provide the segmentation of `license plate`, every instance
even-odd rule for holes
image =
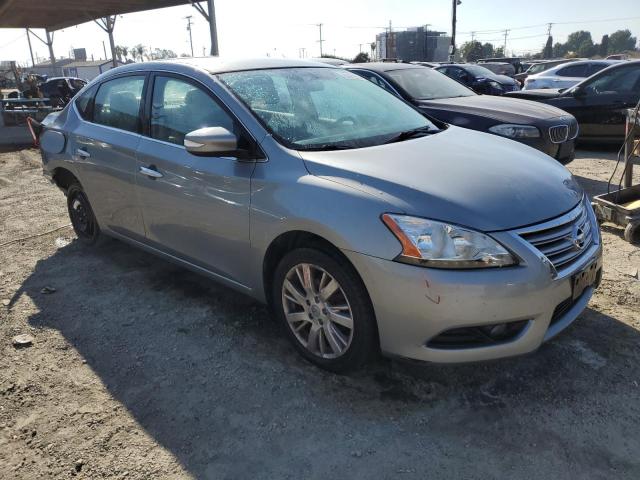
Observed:
[[[580,297],[586,288],[590,287],[596,282],[598,271],[598,261],[594,261],[585,268],[585,269],[578,273],[573,276],[572,280],[572,284],[573,298],[574,300]]]

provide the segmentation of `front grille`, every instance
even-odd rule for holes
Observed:
[[[552,263],[556,270],[568,268],[582,256],[594,242],[594,234],[585,203],[581,202],[574,210],[554,220],[519,231],[520,236],[539,250]]]
[[[568,138],[571,140],[575,139],[578,135],[579,131],[579,127],[578,123],[575,120],[570,123],[569,128],[569,133]]]
[[[558,125],[549,128],[549,133],[550,139],[552,143],[562,143],[566,141],[569,137],[569,125]]]

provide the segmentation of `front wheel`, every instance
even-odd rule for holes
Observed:
[[[374,314],[368,294],[357,272],[349,265],[319,250],[302,248],[291,252],[282,259],[276,270],[273,283],[272,300],[276,313],[288,336],[301,355],[322,368],[339,373],[355,369],[367,362],[377,351],[377,333]]]

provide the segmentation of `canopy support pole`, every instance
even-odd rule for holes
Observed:
[[[56,75],[58,72],[55,65],[56,64],[54,52],[53,50],[54,32],[53,32],[45,28],[45,39],[43,39],[34,32],[29,30],[31,34],[39,40],[48,47],[53,74]]]
[[[114,69],[118,66],[117,61],[116,50],[113,33],[117,16],[115,14],[110,16],[104,17],[94,21],[100,28],[108,34],[109,41],[112,58],[112,65]]]
[[[30,38],[30,32],[29,28],[25,28],[26,32],[28,43],[30,54],[31,59],[32,63],[32,67],[36,66],[35,65],[32,46]]]
[[[210,53],[213,56],[219,56],[216,19],[215,12],[214,0],[207,0],[208,10],[207,12],[198,1],[194,0],[190,0],[192,5],[205,19],[209,23],[210,31],[211,46]]]

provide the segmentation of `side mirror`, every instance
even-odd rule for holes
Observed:
[[[583,98],[587,96],[587,94],[586,90],[582,87],[575,87],[571,93],[573,97],[578,98]]]
[[[216,154],[221,156],[225,155],[237,155],[238,151],[238,139],[235,134],[222,127],[208,127],[199,129],[186,134],[184,141],[184,146],[188,152],[199,155]]]

